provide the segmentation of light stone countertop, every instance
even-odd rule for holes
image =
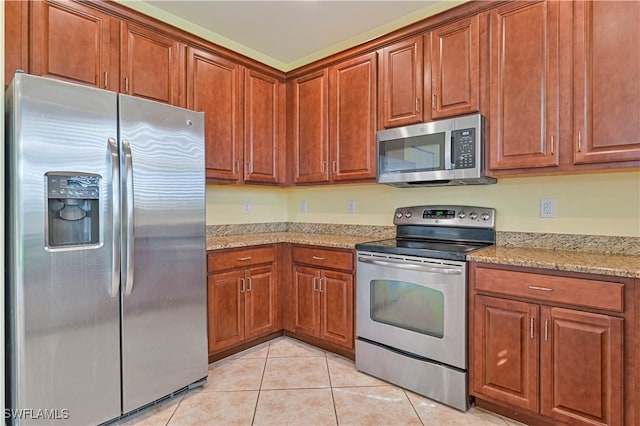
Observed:
[[[207,249],[212,250],[230,248],[236,248],[267,244],[282,243],[290,243],[347,249],[354,249],[357,243],[369,241],[376,238],[369,236],[359,236],[328,234],[320,234],[289,232],[269,232],[267,233],[245,234],[218,236],[209,236],[207,239]]]
[[[640,256],[634,255],[609,254],[562,250],[555,250],[535,248],[492,246],[479,250],[468,255],[466,260],[505,265],[529,267],[563,271],[589,273],[631,278],[640,278]]]
[[[581,236],[554,234],[498,233],[497,246],[488,247],[469,254],[467,259],[471,261],[563,271],[589,273],[632,278],[640,278],[640,256],[637,252],[639,240],[634,238]],[[354,249],[357,243],[389,238],[393,238],[395,227],[388,227],[312,224],[254,224],[249,227],[245,225],[211,226],[207,233],[207,250],[247,247],[266,244],[285,243],[301,244],[344,249]],[[584,251],[573,248],[582,247]],[[557,247],[561,249],[552,249],[548,247]]]

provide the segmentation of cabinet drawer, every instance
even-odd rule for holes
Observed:
[[[488,268],[476,268],[475,273],[475,291],[496,293],[539,300],[618,312],[624,312],[624,284],[619,283],[577,278],[565,277],[523,272],[511,271]]]
[[[294,263],[299,263],[317,266],[324,268],[353,271],[353,253],[347,251],[329,250],[324,249],[294,246],[292,250],[292,259]]]
[[[259,247],[220,252],[212,251],[208,253],[208,272],[215,271],[226,270],[259,264],[275,262],[275,247]]]

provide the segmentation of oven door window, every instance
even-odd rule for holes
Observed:
[[[419,333],[439,338],[444,338],[444,294],[437,290],[408,282],[393,280],[370,280],[370,316],[373,321],[386,324]]]
[[[381,174],[392,173],[407,173],[425,171],[435,171],[444,169],[445,159],[445,132],[416,136],[379,142],[379,165]]]

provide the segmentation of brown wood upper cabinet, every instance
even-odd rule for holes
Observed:
[[[290,101],[289,137],[291,141],[292,169],[292,179],[294,183],[319,183],[370,180],[375,178],[375,158],[377,55],[375,52],[357,57],[294,79],[289,81]]]
[[[475,15],[437,28],[428,33],[397,42],[381,50],[379,62],[380,73],[379,88],[379,128],[388,128],[477,112],[479,108],[480,92],[479,60],[480,54],[479,16]]]
[[[119,78],[119,20],[108,15],[80,4],[67,1],[51,2],[47,1],[27,2],[30,8],[31,23],[30,28],[31,47],[30,56],[30,70],[24,69],[32,74],[117,91]],[[27,51],[25,42],[23,49]]]
[[[182,82],[183,76],[184,60],[180,42],[157,32],[126,22],[122,22],[121,47],[121,81],[120,92],[156,101],[184,107]]]
[[[557,147],[559,135],[559,103],[558,82],[559,74],[558,41],[558,1],[545,1],[536,3],[513,2],[490,11],[490,112],[489,135],[489,166],[491,170],[554,166],[559,165],[559,156]]]
[[[76,2],[60,0],[29,2],[30,14],[30,42],[22,44],[22,49],[28,51],[30,60],[29,73],[110,90],[184,107],[184,49],[181,43],[159,32],[121,20],[116,17]]]
[[[270,76],[248,69],[213,52],[189,47],[187,51],[187,108],[205,112],[206,174],[208,180],[231,183],[249,182],[279,184],[283,179],[284,155],[285,87],[284,83]]]
[[[395,43],[382,49],[380,53],[378,66],[380,71],[379,88],[379,123],[383,128],[387,128],[422,122],[424,118],[423,111],[424,72],[423,47],[423,36],[421,35]],[[427,120],[431,117],[427,113]]]
[[[376,123],[377,52],[359,56],[329,67],[329,113],[331,181],[347,181],[371,179],[375,178],[376,172],[375,145]]]
[[[253,70],[247,69],[245,74],[244,97],[244,182],[279,184],[283,178],[284,170],[286,106],[285,83],[275,78]]]
[[[243,90],[244,82],[243,75],[244,69],[239,64],[219,56],[211,52],[193,48],[189,48],[187,52],[187,108],[205,113],[206,171],[207,179],[222,180],[237,183],[243,182],[242,170],[244,149],[243,139]]]
[[[294,183],[316,183],[329,181],[329,128],[328,124],[329,112],[328,102],[329,84],[329,70],[325,68],[319,71],[291,80],[288,84],[290,92],[291,102],[290,128],[289,137],[291,142],[293,159],[292,170]]]
[[[23,47],[28,45],[29,19],[29,3],[22,1],[4,1],[4,56],[5,78],[5,87],[9,85],[13,79],[16,70],[29,71],[28,61],[29,61],[27,48]]]
[[[578,164],[640,160],[640,48],[640,2],[635,1],[625,2],[574,1],[573,5],[574,41],[573,57],[574,85],[574,129],[573,140],[574,162]]]
[[[431,64],[431,119],[437,119],[476,112],[479,110],[479,89],[480,85],[479,78],[480,45],[479,24],[479,15],[474,16],[440,27],[430,32],[430,52],[425,56]]]

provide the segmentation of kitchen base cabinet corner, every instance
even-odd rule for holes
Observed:
[[[352,358],[354,357],[354,299],[353,254],[350,250],[338,250],[300,246],[293,246],[290,297],[288,329],[294,337]]]
[[[528,268],[505,267],[471,263],[470,268],[470,393],[476,398],[478,405],[532,424],[610,425],[637,425],[633,407],[636,370],[631,347],[625,345],[625,338],[632,346],[636,339],[634,331],[629,329],[634,317],[633,281],[629,279],[582,274],[550,272]]]
[[[209,356],[211,360],[223,351],[231,349],[243,349],[261,341],[252,341],[276,332],[281,328],[277,325],[276,255],[274,246],[246,249],[235,249],[208,252],[209,273],[208,278],[208,318]]]

